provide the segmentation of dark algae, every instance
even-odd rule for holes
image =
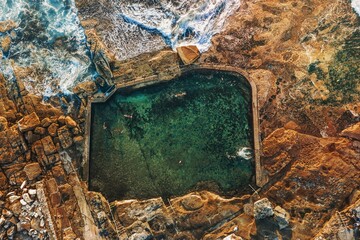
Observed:
[[[169,82],[153,85],[138,89],[130,89],[120,90],[105,103],[97,103],[92,106],[92,120],[90,166],[90,189],[101,192],[111,200],[135,198],[166,197],[180,195],[192,190],[216,190],[225,194],[233,194],[248,185],[253,175],[253,161],[245,148],[252,149],[251,89],[246,80],[240,76],[227,73],[221,73],[213,71],[194,71]]]

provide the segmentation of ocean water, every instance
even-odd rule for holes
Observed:
[[[224,194],[233,195],[247,188],[254,174],[253,161],[253,154],[251,104],[251,92],[250,87],[246,80],[236,75],[211,71],[204,72],[192,72],[172,81],[135,90],[124,90],[116,94],[106,103],[94,104],[92,110],[92,119],[89,185],[91,190],[100,191],[110,200],[120,199],[162,197],[166,198],[172,196],[181,195],[191,190],[209,190]]]
[[[85,35],[77,16],[77,10],[73,0],[44,0],[40,1],[28,0],[0,0],[0,21],[11,21],[15,22],[17,26],[14,30],[0,34],[1,40],[7,37],[11,37],[11,45],[8,51],[0,47],[3,56],[1,60],[0,70],[9,80],[14,79],[14,66],[19,67],[26,70],[28,74],[23,79],[26,89],[33,93],[46,96],[51,96],[61,92],[66,93],[70,93],[71,89],[76,83],[87,79],[91,79],[95,72],[91,67],[90,54],[87,48]]]
[[[79,10],[83,19],[87,19],[95,16],[99,21],[106,22],[110,21],[112,24],[104,26],[104,29],[99,29],[105,43],[114,53],[120,60],[136,56],[142,53],[161,49],[168,45],[174,49],[178,46],[185,45],[197,45],[201,52],[206,51],[211,45],[211,37],[222,30],[228,17],[239,8],[241,1],[235,0],[190,0],[186,1],[172,0],[129,0],[120,1],[105,0],[91,2],[91,7],[85,7]]]
[[[351,0],[351,5],[357,14],[360,16],[360,0]]]
[[[93,79],[96,73],[91,64],[90,57],[83,28],[80,25],[74,0],[0,0],[0,21],[14,21],[18,26],[12,31],[0,33],[0,42],[7,36],[11,38],[11,46],[8,51],[0,47],[2,55],[0,70],[9,80],[14,80],[14,66],[27,70],[27,74],[23,79],[26,89],[33,93],[46,96],[51,96],[60,93],[70,93],[73,86],[80,81]],[[103,1],[94,2],[86,13],[90,15],[94,13],[106,16],[112,23],[114,27],[104,34],[105,42],[115,53],[119,59],[125,59],[146,52],[158,50],[166,46],[176,47],[181,45],[196,44],[203,52],[209,47],[211,37],[222,29],[228,16],[239,7],[241,1],[233,0],[196,0],[183,1],[169,0],[149,1]]]

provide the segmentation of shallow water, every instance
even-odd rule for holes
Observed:
[[[251,154],[252,144],[251,115],[251,92],[246,80],[234,75],[207,71],[188,74],[170,82],[155,85],[136,90],[117,93],[107,102],[93,105],[93,112],[91,139],[90,174],[90,189],[103,192],[110,200],[135,198],[166,197],[183,194],[193,189],[205,189],[217,191],[226,194],[233,194],[247,186],[253,174],[253,163]]]

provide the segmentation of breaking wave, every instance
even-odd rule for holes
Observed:
[[[48,96],[56,95],[59,92],[68,93],[71,88],[75,83],[92,76],[95,72],[90,69],[91,63],[87,47],[85,35],[77,16],[77,11],[73,0],[52,0],[38,1],[0,0],[0,21],[13,21],[17,26],[12,30],[0,34],[0,39],[11,38],[11,44],[9,49],[2,49],[1,70],[7,79],[14,79],[11,75],[19,69],[26,72],[21,78],[27,90],[33,93]]]

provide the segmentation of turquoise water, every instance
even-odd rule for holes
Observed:
[[[128,89],[118,92],[106,103],[94,104],[92,110],[92,121],[89,189],[102,192],[111,200],[135,198],[166,197],[183,194],[189,191],[205,189],[225,194],[234,194],[248,185],[253,174],[253,160],[248,148],[252,149],[251,106],[251,94],[250,87],[246,80],[236,75],[208,71],[190,73],[172,81],[135,90]]]

